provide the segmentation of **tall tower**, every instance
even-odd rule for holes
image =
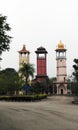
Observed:
[[[57,84],[56,82],[57,86],[57,94],[67,94],[67,85],[66,81],[67,73],[66,68],[67,70],[66,65],[66,50],[64,44],[63,45],[62,41],[60,41],[55,51],[56,51],[56,61],[57,67],[56,65],[57,79]]]
[[[46,49],[42,47],[40,47],[38,48],[37,49],[35,52],[37,55],[37,76],[36,77],[37,81],[41,82],[42,81],[47,79],[48,78],[46,70],[47,65],[46,64],[47,54],[46,56],[47,52]]]
[[[22,63],[29,63],[29,56],[30,52],[27,50],[26,49],[25,45],[23,45],[23,47],[19,52],[18,50],[19,56],[19,69],[21,67]]]

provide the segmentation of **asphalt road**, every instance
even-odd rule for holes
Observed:
[[[75,105],[70,102],[74,99],[71,97],[55,96],[57,97],[48,97],[48,99],[42,101],[36,102],[0,102],[0,130],[78,130],[78,105]]]

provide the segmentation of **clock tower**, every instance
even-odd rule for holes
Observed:
[[[67,84],[66,80],[67,74],[66,59],[66,52],[67,50],[62,42],[61,40],[57,46],[56,51],[55,49],[56,53],[56,69],[57,77],[56,75],[57,79],[57,83],[56,81],[57,89],[57,94],[67,94]]]

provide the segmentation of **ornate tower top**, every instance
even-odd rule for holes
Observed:
[[[64,49],[64,45],[60,39],[60,41],[58,45],[58,49]]]
[[[22,49],[18,51],[19,55],[19,68],[21,68],[22,64],[23,63],[27,63],[25,64],[29,63],[29,56],[30,52],[27,50],[26,49],[25,45],[23,45]]]
[[[20,51],[18,51],[20,54],[25,53],[23,54],[30,53],[27,49],[26,51],[26,46],[24,44],[23,47]]]
[[[57,46],[56,51],[66,51],[66,49],[62,41],[60,39],[60,41]]]
[[[38,47],[36,51],[34,51],[38,54],[39,53],[47,53],[46,49],[43,47],[39,47],[39,49]]]

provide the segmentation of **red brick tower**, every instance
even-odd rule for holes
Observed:
[[[46,59],[47,57],[46,56],[47,52],[45,48],[41,47],[37,48],[38,49],[34,52],[37,54],[37,74],[36,78],[38,82],[41,82],[47,79],[48,78],[46,70],[47,65],[46,64]]]

